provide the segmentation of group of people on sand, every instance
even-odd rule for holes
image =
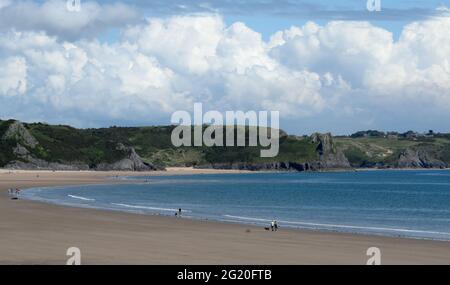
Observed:
[[[10,199],[17,200],[19,196],[21,190],[18,188],[12,189],[14,188],[10,188],[9,190],[8,188],[8,195],[12,198]]]
[[[179,207],[178,212],[175,213],[175,216],[179,218],[180,218],[182,213],[182,209],[180,208]]]
[[[271,231],[277,231],[278,229],[278,222],[276,220],[272,220],[271,225]]]

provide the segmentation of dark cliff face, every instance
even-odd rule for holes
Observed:
[[[319,156],[319,160],[312,163],[314,168],[321,169],[346,169],[351,168],[350,164],[348,160],[342,151],[334,144],[331,133],[323,134],[316,133],[311,136],[312,141],[318,144],[316,151]]]
[[[155,166],[149,163],[144,162],[140,156],[138,155],[133,147],[127,147],[121,143],[117,144],[117,149],[126,153],[126,156],[122,159],[116,162],[112,163],[101,163],[96,166],[96,170],[101,170],[105,171],[116,170],[120,171],[124,170],[133,171],[147,171],[158,170],[162,170],[165,168]]]
[[[333,141],[331,134],[323,134],[315,133],[310,138],[311,143],[315,145],[315,150],[317,159],[304,162],[298,162],[299,157],[292,157],[291,160],[282,161],[277,161],[276,157],[274,162],[241,162],[219,163],[214,163],[197,166],[197,168],[229,169],[259,171],[269,171],[273,170],[290,171],[318,171],[350,169],[351,168],[350,164],[342,151],[337,148]]]
[[[319,169],[311,168],[311,164],[307,163],[281,162],[254,163],[253,163],[236,162],[232,163],[216,163],[203,165],[195,166],[195,168],[202,169],[217,169],[236,170],[259,171],[313,171]]]
[[[409,148],[400,153],[398,160],[395,166],[399,168],[445,168],[449,167],[449,164],[443,161],[441,156],[440,151],[432,146],[424,144],[414,147]]]

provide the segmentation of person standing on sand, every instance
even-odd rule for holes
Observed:
[[[275,220],[272,220],[271,225],[271,231],[274,231],[275,227]]]
[[[182,211],[180,207],[178,210],[178,217],[181,217],[181,213]]]
[[[13,200],[17,200],[20,192],[20,189],[16,188],[16,189],[11,188],[9,189],[8,190],[8,194],[11,198]]]
[[[274,221],[274,228],[276,232],[278,229],[278,222],[276,221]]]

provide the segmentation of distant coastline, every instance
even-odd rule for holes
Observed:
[[[315,133],[309,136],[296,136],[280,131],[279,152],[277,156],[268,158],[260,157],[260,147],[212,147],[202,146],[174,147],[171,142],[171,133],[175,126],[142,127],[117,127],[94,129],[78,129],[68,126],[37,123],[25,123],[14,120],[0,121],[0,167],[8,169],[39,170],[84,170],[107,171],[154,171],[163,170],[169,167],[193,167],[201,169],[216,169],[250,171],[339,171],[357,169],[442,169],[450,168],[450,134],[436,133],[432,131],[422,134],[410,131],[402,134],[391,132],[368,131],[358,132],[349,136],[334,136],[329,133]],[[235,126],[248,132],[250,127]]]

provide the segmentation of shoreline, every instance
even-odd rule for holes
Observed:
[[[176,174],[174,175],[189,174],[187,175],[196,174],[211,174],[244,173],[255,173],[255,171],[241,170],[215,169],[199,169],[191,167],[167,167],[166,170],[148,171],[107,171],[85,170],[49,170],[45,169],[39,170],[13,169],[0,168],[0,174],[21,173],[33,173],[37,174],[42,173],[83,173],[100,174],[113,177],[116,176],[136,176],[171,175]]]
[[[450,242],[434,240],[403,238],[337,232],[333,231],[290,229],[284,228],[277,233],[267,232],[258,226],[207,220],[185,219],[176,219],[169,216],[143,215],[116,211],[70,207],[26,200],[11,201],[5,194],[5,190],[12,187],[26,188],[72,185],[121,183],[107,178],[115,175],[124,176],[152,175],[205,174],[205,170],[178,169],[162,172],[139,173],[109,172],[63,172],[21,171],[10,173],[0,170],[0,215],[2,236],[0,236],[0,264],[63,264],[66,259],[65,248],[78,245],[85,254],[84,264],[364,264],[366,260],[365,251],[368,247],[379,246],[383,253],[384,264],[450,264]],[[224,173],[215,170],[206,173]],[[225,171],[225,173],[236,173],[236,171]]]
[[[118,176],[151,176],[155,175],[159,176],[166,175],[180,175],[187,174],[185,175],[202,174],[225,174],[248,173],[300,173],[304,172],[313,173],[347,172],[358,172],[381,171],[450,171],[450,168],[350,168],[348,169],[344,168],[340,169],[336,168],[326,170],[310,171],[273,170],[250,170],[228,169],[199,168],[189,167],[167,167],[166,170],[146,171],[108,171],[86,170],[60,170],[38,169],[34,170],[22,169],[12,169],[0,168],[0,174],[21,173],[70,173],[90,173],[113,174],[111,175],[106,175],[111,177]],[[129,175],[122,175],[127,174]]]
[[[384,170],[389,171],[450,171],[450,168],[354,168],[354,171],[358,172],[371,171],[382,171]]]
[[[422,240],[449,242],[450,244],[450,239],[443,239],[428,237],[419,237],[396,234],[379,233],[375,232],[352,231],[348,231],[336,229],[331,229],[340,227],[349,228],[361,228],[360,226],[346,225],[333,225],[321,224],[317,223],[315,229],[312,225],[309,227],[302,227],[283,224],[283,229],[298,231],[318,232],[327,233],[336,233],[356,235],[395,238],[403,239]],[[28,197],[22,199],[22,200],[51,205],[84,209],[91,209],[101,211],[125,213],[139,215],[154,216],[171,218],[175,218],[173,215],[158,213],[143,212],[138,210],[129,210],[113,208],[91,206],[89,205],[73,203],[58,203],[51,200],[41,199],[35,199]],[[22,189],[20,191],[26,191],[36,189],[43,189],[77,187],[101,185],[106,186],[121,184],[125,185],[148,184],[145,182],[132,179],[128,179],[124,176],[121,177],[125,179],[113,180],[117,177],[107,177],[104,183],[67,185],[59,185],[39,187],[34,187]],[[266,226],[271,222],[268,220],[264,223],[259,223],[236,219],[235,220],[227,219],[218,219],[201,216],[185,216],[182,218],[197,221],[209,221],[215,223],[230,224],[262,228]],[[189,174],[183,173],[177,173],[174,175],[188,175],[211,174],[213,173],[197,173],[189,172]],[[414,230],[404,229],[396,229],[401,231],[404,230],[415,232]],[[228,174],[233,173],[228,171],[225,173],[220,174]],[[150,175],[153,176],[161,176],[161,174]],[[367,227],[367,231],[371,229],[371,227]],[[385,228],[394,231],[395,229]],[[173,174],[167,173],[168,176]],[[318,227],[321,225],[323,226],[322,228]],[[234,172],[237,173],[244,173],[242,172]],[[252,173],[259,173],[257,172],[249,172]],[[283,223],[283,221],[278,222]],[[329,226],[329,228],[324,227]]]

